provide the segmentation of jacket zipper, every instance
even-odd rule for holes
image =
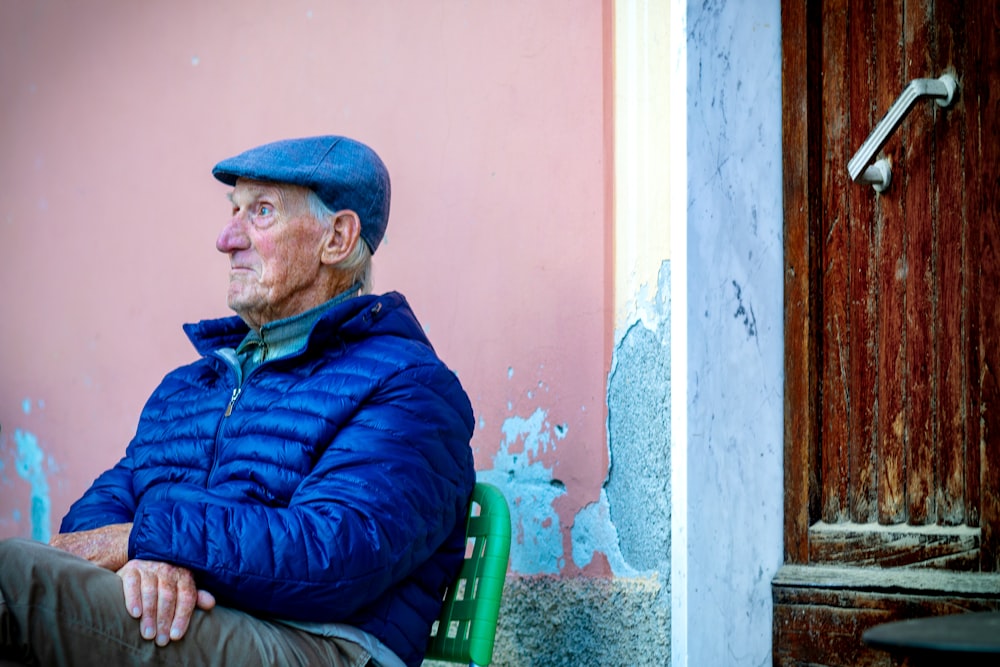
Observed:
[[[239,367],[234,365],[223,355],[217,353],[213,353],[214,357],[221,361],[224,365],[228,367],[235,381],[229,401],[221,419],[220,419],[216,428],[212,457],[212,461],[208,476],[209,481],[213,479],[218,465],[218,454],[221,437],[224,428],[225,420],[231,415],[237,401],[242,392],[242,388],[245,379],[241,375]]]
[[[224,414],[224,417],[229,417],[232,413],[233,408],[243,388],[238,386],[239,387],[234,388],[232,394],[231,399],[228,405]]]

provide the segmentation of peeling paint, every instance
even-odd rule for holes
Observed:
[[[632,577],[640,574],[626,562],[619,547],[619,538],[617,530],[611,520],[609,503],[606,491],[602,488],[599,501],[590,504],[577,513],[572,530],[573,562],[581,568],[585,568],[593,559],[597,552],[603,553],[607,559],[613,574],[618,577]]]
[[[527,418],[514,416],[505,420],[502,428],[505,438],[504,444],[510,449],[510,445],[519,441],[523,442],[523,453],[537,458],[540,452],[545,453],[550,449],[555,450],[555,446],[552,442],[552,429],[547,420],[547,412],[541,408],[537,408],[533,414]]]
[[[49,487],[43,467],[44,455],[38,443],[37,437],[29,432],[17,429],[14,434],[14,438],[17,448],[15,467],[19,476],[28,481],[31,486],[31,513],[32,539],[47,543],[51,537],[50,526],[51,504],[49,493]]]
[[[608,431],[611,466],[605,488],[610,520],[614,527],[617,548],[630,567],[643,571],[669,571],[671,498],[670,483],[671,383],[670,334],[670,263],[665,260],[661,265],[655,299],[651,302],[637,300],[646,316],[637,318],[617,339],[608,384]],[[607,553],[613,569],[615,564]]]
[[[513,572],[526,575],[547,574],[558,574],[565,564],[559,517],[553,506],[554,501],[565,493],[564,483],[553,477],[552,470],[539,460],[540,455],[556,449],[555,440],[562,440],[568,429],[563,426],[562,435],[555,433],[544,409],[538,407],[530,417],[511,416],[502,425],[503,440],[493,462],[493,469],[478,472],[479,480],[497,485],[504,493],[511,511],[513,533],[510,568]]]

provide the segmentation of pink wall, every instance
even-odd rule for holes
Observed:
[[[482,3],[447,0],[342,2],[62,2],[6,2],[0,10],[0,192],[0,479],[0,535],[48,536],[74,498],[123,452],[144,399],[167,370],[193,358],[180,323],[225,314],[226,261],[213,247],[228,211],[225,190],[208,173],[215,161],[261,142],[298,135],[338,132],[367,141],[383,155],[393,177],[394,197],[388,237],[376,256],[376,289],[406,292],[443,358],[459,373],[479,417],[474,444],[478,469],[508,479],[523,558],[512,563],[527,573],[551,570],[552,544],[537,546],[536,530],[556,529],[556,568],[573,574],[570,528],[577,512],[597,499],[608,469],[605,388],[611,343],[608,67],[610,0]],[[531,496],[526,463],[566,485],[541,508]],[[607,573],[599,558],[586,572]]]

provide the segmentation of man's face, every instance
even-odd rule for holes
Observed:
[[[265,323],[294,315],[321,304],[328,296],[320,279],[321,264],[320,253],[326,232],[323,226],[312,216],[306,198],[307,190],[301,187],[239,179],[230,195],[233,213],[217,239],[217,250],[229,255],[231,264],[227,304],[252,327],[259,329]]]

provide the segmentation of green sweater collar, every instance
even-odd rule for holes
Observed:
[[[324,314],[334,307],[359,293],[359,285],[356,284],[323,304],[293,316],[267,323],[258,331],[251,329],[237,348],[236,355],[245,377],[254,369],[265,362],[292,356],[304,350],[313,327]]]

